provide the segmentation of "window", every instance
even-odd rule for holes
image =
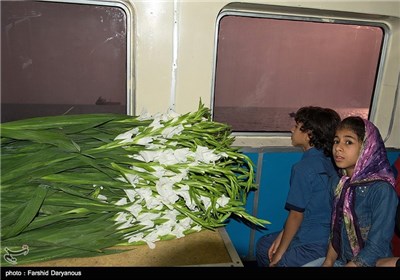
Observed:
[[[1,50],[2,75],[1,118],[2,122],[32,117],[68,114],[95,113],[129,113],[127,107],[129,96],[128,76],[130,71],[128,62],[129,13],[121,6],[104,2],[86,2],[78,3],[35,1],[3,1],[1,5]]]
[[[346,20],[325,21],[321,19],[288,15],[275,15],[238,12],[221,13],[217,22],[216,61],[214,72],[213,99],[213,120],[231,124],[234,133],[280,133],[289,132],[293,122],[293,115],[299,107],[311,105],[334,108],[342,117],[355,114],[368,118],[373,111],[372,107],[384,38],[384,28],[381,26]]]

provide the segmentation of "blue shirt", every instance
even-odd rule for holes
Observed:
[[[303,213],[303,220],[297,232],[292,241],[290,246],[297,246],[311,243],[328,244],[329,240],[332,203],[330,195],[331,184],[328,182],[334,178],[338,178],[338,174],[330,158],[324,155],[323,151],[313,148],[305,151],[300,161],[292,166],[290,182],[290,188],[286,202],[285,209],[301,212]]]
[[[341,248],[340,257],[334,266],[342,266],[351,260],[355,261],[358,265],[365,266],[375,266],[377,258],[392,257],[391,242],[394,232],[396,208],[398,202],[398,198],[394,188],[388,183],[384,181],[374,181],[376,182],[361,184],[355,188],[355,211],[363,240],[364,240],[364,248],[361,249],[357,256],[353,256],[346,231],[343,223],[341,231]],[[333,199],[333,192],[337,185],[337,181],[333,183],[331,195]]]

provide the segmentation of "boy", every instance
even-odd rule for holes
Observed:
[[[301,160],[292,167],[290,182],[290,187],[285,207],[289,212],[284,228],[281,232],[271,233],[260,238],[257,243],[256,252],[258,266],[301,266],[326,254],[330,230],[331,204],[329,192],[330,188],[328,184],[330,178],[338,175],[331,158],[334,135],[337,126],[340,122],[340,116],[332,109],[311,106],[299,108],[295,116],[295,124],[291,131],[292,146],[303,148],[304,153]]]

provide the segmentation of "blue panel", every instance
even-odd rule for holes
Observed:
[[[400,155],[400,151],[396,151],[398,150],[394,151],[388,151],[387,154],[390,164],[393,164]]]
[[[245,259],[248,253],[251,228],[246,225],[242,222],[238,220],[230,219],[230,220],[226,227],[226,230],[233,244],[241,259]],[[254,190],[248,194],[246,208],[247,213],[252,214],[254,201]],[[255,167],[255,173],[257,169],[258,154],[256,153],[245,153],[253,162]]]
[[[287,153],[268,153],[264,154],[262,169],[258,207],[258,217],[265,219],[271,222],[271,224],[267,226],[266,230],[258,231],[256,232],[254,244],[263,235],[281,230],[285,222],[288,213],[284,208],[289,187],[290,174],[292,165],[300,160],[302,153],[300,152],[289,152]]]
[[[301,158],[302,153],[291,152],[283,153],[267,153],[263,154],[263,162],[262,162],[260,183],[258,193],[258,205],[254,203],[254,192],[250,193],[247,200],[246,209],[248,213],[253,214],[255,209],[254,206],[258,206],[257,212],[256,216],[267,220],[271,222],[267,229],[255,232],[255,238],[251,239],[252,228],[239,221],[231,220],[226,227],[226,229],[239,255],[242,259],[253,259],[255,251],[255,243],[261,235],[282,229],[284,223],[286,219],[287,212],[284,207],[289,186],[289,182],[291,166]],[[248,153],[248,155],[255,164],[257,164],[258,154],[254,153]]]

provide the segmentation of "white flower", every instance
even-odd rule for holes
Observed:
[[[199,225],[194,225],[196,226],[192,227],[192,230],[199,231],[203,230],[201,229],[203,228]]]
[[[181,214],[176,210],[174,209],[171,210],[166,210],[164,211],[164,215],[160,218],[165,219],[169,220],[165,222],[165,224],[172,225],[176,223],[177,215]]]
[[[156,160],[162,153],[160,150],[156,151],[148,150],[142,150],[144,151],[140,151],[138,155],[134,155],[134,158],[141,161],[147,162],[151,162]]]
[[[107,197],[103,195],[99,194],[97,197],[98,199],[103,201],[107,201]]]
[[[169,108],[167,112],[167,115],[168,119],[172,120],[173,118],[173,122],[177,121],[180,116],[180,114],[176,113],[173,109]]]
[[[147,188],[139,188],[135,190],[137,191],[137,193],[145,200],[147,209],[162,209],[163,205],[162,201],[157,197],[154,197],[152,192],[151,189]]]
[[[126,210],[130,212],[134,217],[137,217],[139,213],[143,210],[143,207],[139,204],[132,204],[132,205],[126,208]]]
[[[134,189],[124,189],[124,190],[126,194],[129,199],[130,202],[134,202],[135,201],[135,197],[137,193]]]
[[[165,122],[169,120],[168,115],[166,114],[158,113],[154,115],[153,119],[157,121],[157,122],[161,122],[161,121]]]
[[[153,141],[153,137],[142,137],[136,140],[134,140],[135,143],[141,145],[146,145],[152,142]]]
[[[142,111],[138,117],[138,120],[142,121],[144,120],[148,120],[152,119],[152,115],[148,113],[146,109],[144,108],[143,107]]]
[[[136,184],[140,182],[139,181],[140,177],[139,176],[134,174],[126,173],[125,175],[129,182],[133,187],[136,187]]]
[[[150,143],[146,145],[146,149],[153,150],[157,150],[165,148],[165,146],[161,144]],[[160,143],[164,142],[164,139],[157,139]]]
[[[179,224],[185,228],[185,229],[189,229],[191,224],[192,224],[193,221],[188,217],[184,218],[180,220],[179,219]]]
[[[172,226],[170,223],[164,223],[160,225],[157,225],[156,227],[156,231],[158,236],[161,237],[159,236],[164,236],[170,234],[171,234]]]
[[[176,236],[176,238],[180,238],[185,236],[183,232],[185,231],[185,228],[179,224],[177,224],[171,232],[172,234]]]
[[[118,228],[118,229],[122,229],[131,227],[134,221],[134,219],[131,215],[127,215],[129,214],[123,212],[119,212],[116,218],[116,222],[121,224]]]
[[[216,154],[211,150],[207,148],[209,147],[197,146],[196,153],[196,160],[201,162],[208,163],[217,161],[220,157],[220,156]]]
[[[179,143],[175,141],[174,141],[172,141],[167,144],[170,146],[175,146]]]
[[[230,156],[225,152],[222,152],[218,154],[220,155],[218,156],[226,158]]]
[[[187,207],[191,210],[196,210],[197,206],[191,198],[189,192],[189,186],[187,185],[182,185],[180,189],[176,190],[177,195],[183,198]]]
[[[229,203],[230,199],[231,198],[227,197],[223,194],[222,196],[217,199],[217,205],[222,206],[220,207],[224,207],[227,204]]]
[[[127,183],[129,182],[125,179],[125,177],[120,176],[116,178],[117,180]]]
[[[145,242],[146,242],[150,249],[154,249],[155,247],[154,241],[155,242],[159,240],[157,232],[153,231],[148,234],[143,238]]]
[[[131,243],[143,241],[143,239],[144,233],[142,232],[138,232],[140,233],[137,233],[133,235],[129,236],[129,234],[128,237],[129,237],[128,242]]]
[[[147,188],[138,188],[136,191],[142,198],[147,199],[150,197],[152,197],[152,193],[151,189]]]
[[[160,123],[160,119],[154,119],[152,123],[148,126],[151,127],[152,127],[152,131],[161,127],[164,127],[164,125]]]
[[[168,205],[169,204],[174,204],[179,198],[178,196],[173,189],[173,186],[174,182],[168,178],[166,177],[162,177],[156,184],[156,188],[163,202]]]
[[[118,212],[116,217],[115,220],[116,221],[119,223],[124,223],[126,222],[128,218],[128,214],[124,212]]]
[[[175,226],[171,233],[175,235],[178,238],[184,237],[185,236],[183,232],[191,228],[192,220],[188,217],[185,218],[181,219]]]
[[[177,126],[175,126],[167,127],[163,129],[162,133],[161,133],[163,137],[168,139],[173,137],[175,135],[180,135],[181,133],[184,129],[184,128],[181,124]]]
[[[137,218],[141,225],[144,225],[150,227],[150,228],[154,226],[154,220],[158,218],[161,214],[160,213],[156,213],[144,212],[145,213],[140,213]]]
[[[173,154],[176,159],[178,163],[186,163],[189,156],[193,156],[195,154],[188,149],[190,148],[181,148],[183,149],[178,149],[174,150]]]
[[[127,143],[132,142],[132,136],[137,134],[138,132],[138,128],[134,128],[128,131],[118,135],[119,136],[116,136],[114,140],[122,140],[121,143]]]
[[[148,172],[143,168],[135,166],[131,166],[131,169],[134,170],[141,172]]]
[[[200,198],[202,202],[205,207],[206,211],[211,205],[211,201],[209,197],[203,196],[201,194]]]
[[[175,183],[178,183],[184,179],[188,178],[187,177],[187,173],[178,173],[173,176],[169,177],[170,180]]]
[[[178,163],[180,163],[179,162],[174,155],[174,151],[171,149],[166,149],[168,150],[164,150],[163,153],[160,154],[157,160],[160,164],[168,165],[172,165]]]
[[[115,205],[120,206],[118,205],[123,205],[127,204],[127,200],[126,197],[124,197],[122,198],[115,203]]]
[[[167,172],[168,172],[164,167],[160,166],[154,166],[154,170],[156,171],[152,172],[151,173],[151,174],[158,178],[160,178],[164,177]]]

